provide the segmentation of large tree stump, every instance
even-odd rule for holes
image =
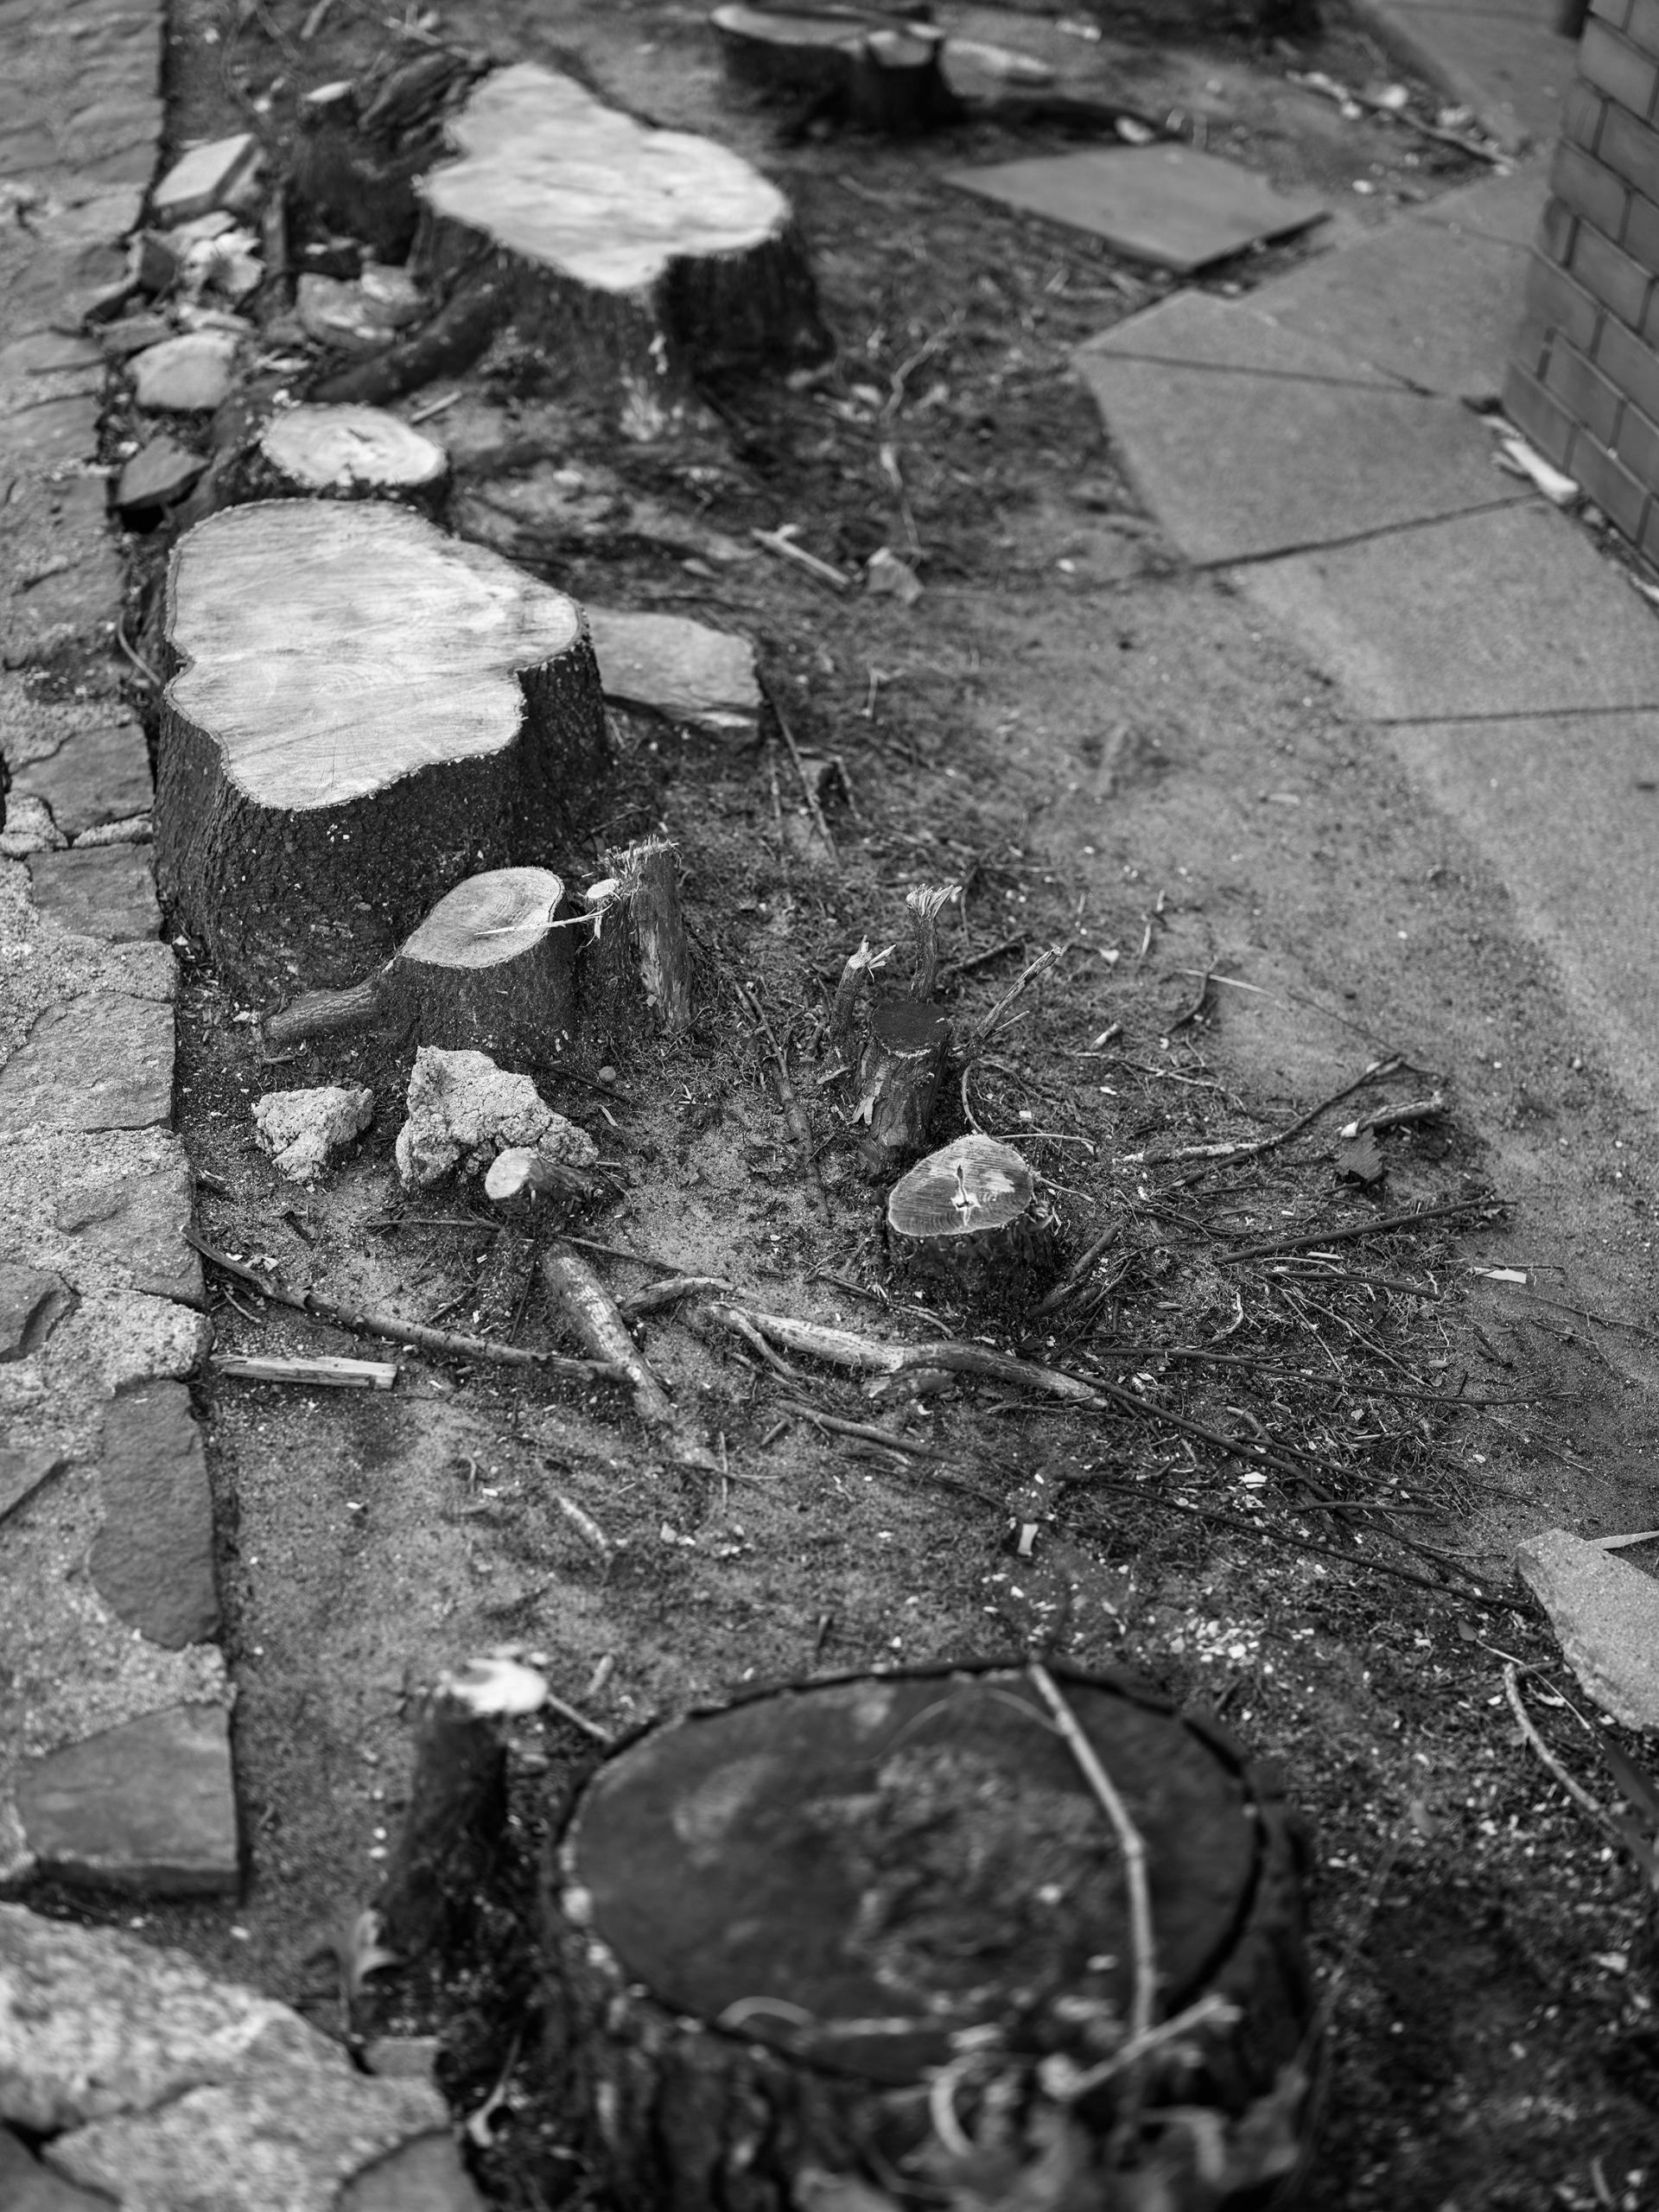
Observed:
[[[232,508],[202,523],[180,540],[169,571],[164,622],[175,672],[164,692],[156,806],[158,874],[172,914],[234,986],[264,998],[296,986],[351,983],[388,954],[439,896],[482,867],[559,861],[600,809],[610,753],[596,664],[575,602],[488,551],[446,537],[408,510],[376,503],[277,501]]]
[[[548,2068],[607,2200],[625,2212],[875,2212],[903,2203],[1048,2206],[1059,2212],[1255,2203],[1297,2158],[1306,2100],[1310,1995],[1302,1947],[1300,1839],[1278,1796],[1224,1734],[1126,1681],[988,1666],[849,1679],[773,1693],[653,1728],[608,1758],[577,1796],[554,1851],[548,1919]],[[1114,1790],[1128,1836],[1084,1770],[1091,1753]],[[1131,2034],[1152,2019],[1190,2016],[1178,2037]]]
[[[530,62],[502,69],[478,84],[448,129],[462,157],[429,171],[420,186],[431,219],[419,251],[437,274],[475,263],[482,252],[502,256],[513,272],[514,321],[576,365],[590,391],[613,394],[620,429],[641,440],[660,436],[688,412],[695,375],[738,366],[782,363],[823,351],[825,339],[806,256],[784,194],[740,157],[713,141],[683,132],[648,128],[600,102],[571,79]]]
[[[1055,1224],[1027,1162],[1014,1148],[975,1133],[955,1140],[918,1163],[891,1189],[887,1207],[887,1244],[895,1264],[906,1271],[942,1284],[970,1300],[1019,1304],[1052,1276],[1058,1256]]]
[[[517,1071],[552,1058],[569,1041],[575,1016],[575,956],[572,929],[556,919],[565,888],[559,875],[538,867],[492,870],[467,879],[444,897],[386,964],[357,987],[305,994],[265,1021],[266,1046],[280,1050],[302,1040],[336,1033],[390,1028],[402,1043],[486,1052],[503,1068]]]

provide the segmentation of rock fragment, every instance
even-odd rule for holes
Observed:
[[[242,133],[194,147],[175,163],[154,190],[152,206],[157,222],[169,227],[220,209],[243,213],[250,206],[263,156],[259,142],[252,133]]]
[[[528,1076],[505,1074],[485,1053],[423,1046],[417,1052],[408,1091],[408,1119],[396,1140],[397,1171],[406,1185],[424,1187],[457,1168],[465,1175],[481,1172],[502,1150],[524,1147],[575,1167],[588,1167],[599,1158],[598,1147],[588,1133],[548,1108]]]
[[[207,327],[165,340],[135,356],[130,365],[137,405],[148,410],[182,413],[207,412],[217,409],[229,394],[239,340],[233,332]]]
[[[1521,1573],[1548,1614],[1564,1655],[1589,1697],[1616,1720],[1632,1727],[1659,1731],[1659,1580],[1599,1546],[1556,1528],[1518,1547],[1516,1559]]]
[[[373,1091],[330,1085],[265,1094],[255,1103],[254,1116],[259,1141],[283,1175],[296,1181],[314,1182],[333,1154],[366,1128],[373,1115]]]

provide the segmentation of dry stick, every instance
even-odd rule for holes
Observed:
[[[629,1321],[674,1303],[689,1295],[712,1293],[730,1295],[734,1287],[721,1279],[703,1275],[673,1275],[617,1300],[618,1309]]]
[[[1513,1202],[1497,1198],[1469,1200],[1379,1217],[1369,1222],[1332,1227],[1304,1235],[1250,1245],[1216,1255],[1220,1264],[1232,1264],[1246,1261],[1323,1248],[1328,1244],[1380,1235],[1437,1220],[1456,1218],[1473,1213],[1508,1210]]]
[[[1124,1863],[1133,1954],[1134,1981],[1128,2025],[1131,2042],[1147,2036],[1154,2024],[1158,1976],[1146,1850],[1143,1840],[1126,1805],[1049,1671],[1039,1660],[1027,1661],[1027,1674],[1113,1828]]]
[[[1118,1234],[1118,1224],[1112,1224],[1098,1235],[1085,1249],[1062,1277],[1033,1309],[1033,1319],[1040,1319],[1052,1313],[1069,1299],[1086,1278],[1095,1262],[1114,1243]]]
[[[1510,1661],[1503,1668],[1503,1685],[1508,1701],[1523,1736],[1542,1764],[1573,1802],[1603,1829],[1621,1850],[1627,1848],[1626,1840],[1622,1836],[1606,1810],[1580,1785],[1547,1746],[1526,1709],[1519,1692],[1516,1666]]]
[[[771,709],[795,768],[813,825],[828,849],[833,864],[838,868],[840,864],[837,849],[823,814],[818,797],[807,773],[791,728],[770,688],[763,683],[760,686],[763,697]]]
[[[1017,1001],[1033,981],[1057,963],[1069,948],[1064,944],[1056,944],[1048,948],[1028,964],[1011,988],[970,1032],[968,1041],[969,1049],[974,1050],[988,1043],[1003,1024],[1001,1018]]]
[[[1359,1077],[1314,1106],[1286,1129],[1262,1139],[1240,1142],[1226,1141],[1185,1147],[1160,1156],[1151,1165],[1180,1164],[1201,1160],[1228,1160],[1262,1156],[1289,1143],[1329,1110],[1370,1083],[1383,1079],[1402,1065],[1399,1055],[1368,1065]],[[1147,1153],[1122,1155],[1126,1163],[1134,1164],[1147,1160]]]
[[[544,1284],[558,1309],[565,1315],[579,1341],[613,1372],[620,1370],[632,1389],[635,1412],[643,1424],[664,1439],[671,1457],[677,1464],[717,1472],[717,1463],[693,1437],[656,1374],[638,1349],[613,1297],[588,1263],[558,1238],[546,1243],[539,1258]]]
[[[580,1382],[628,1380],[626,1371],[607,1357],[581,1361],[418,1323],[410,1323],[377,1311],[355,1309],[308,1291],[297,1291],[277,1277],[263,1275],[257,1269],[207,1243],[191,1230],[184,1231],[187,1239],[211,1264],[275,1302],[354,1332],[460,1358],[506,1365],[537,1368],[563,1379]]]

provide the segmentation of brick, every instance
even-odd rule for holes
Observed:
[[[1578,220],[1573,211],[1552,195],[1547,201],[1541,222],[1536,250],[1548,260],[1563,266],[1568,262]]]
[[[1620,237],[1631,194],[1626,180],[1576,146],[1563,143],[1558,148],[1550,178],[1550,191],[1563,206],[1585,219],[1610,239]],[[1614,118],[1610,112],[1609,130]]]
[[[1644,116],[1651,111],[1659,82],[1659,65],[1601,22],[1593,18],[1587,23],[1580,44],[1578,67],[1580,77],[1630,111]]]
[[[1659,199],[1659,127],[1610,104],[1601,130],[1599,152],[1594,159],[1651,199]],[[1600,228],[1611,231],[1612,226],[1592,215]]]
[[[1655,281],[1649,271],[1588,226],[1581,226],[1573,248],[1572,276],[1633,330],[1641,328]]]
[[[1609,446],[1615,439],[1623,396],[1616,385],[1572,348],[1560,342],[1552,346],[1545,383],[1580,424]]]
[[[1562,138],[1590,153],[1595,153],[1603,118],[1611,105],[1605,97],[1579,79],[1570,87],[1563,108],[1561,131]]]
[[[1649,57],[1659,60],[1659,0],[1634,0],[1624,26],[1625,35]]]
[[[1545,372],[1554,327],[1548,319],[1529,312],[1511,342],[1510,359],[1532,376],[1541,377]]]
[[[1559,331],[1584,354],[1592,358],[1602,311],[1595,299],[1570,275],[1535,257],[1529,272],[1525,304],[1526,321],[1542,321],[1551,331]]]
[[[1634,405],[1627,404],[1620,427],[1618,446],[1618,457],[1651,493],[1659,493],[1659,427]]]
[[[1574,442],[1572,473],[1577,481],[1627,538],[1639,543],[1649,502],[1648,489],[1594,438],[1581,435]]]
[[[1649,416],[1659,421],[1659,359],[1649,345],[1609,318],[1599,335],[1593,359],[1600,372]]]
[[[1503,396],[1504,413],[1531,443],[1558,467],[1566,468],[1577,428],[1571,415],[1537,378],[1513,363],[1508,373]]]

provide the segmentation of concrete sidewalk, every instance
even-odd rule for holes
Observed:
[[[1637,1090],[1659,1084],[1659,621],[1584,527],[1497,466],[1492,409],[1520,316],[1529,251],[1544,201],[1548,144],[1537,143],[1513,170],[1452,193],[1236,300],[1179,293],[1087,345],[1077,358],[1131,478],[1189,561],[1222,572],[1337,683],[1351,717],[1395,748],[1427,798],[1452,816],[1509,888],[1524,928],[1550,952],[1616,1077]],[[1572,44],[1541,45],[1554,0],[1486,0],[1483,7],[1389,3],[1426,42],[1445,35],[1449,77],[1535,125],[1571,77]]]

